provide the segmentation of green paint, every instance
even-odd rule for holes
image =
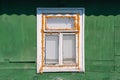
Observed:
[[[120,13],[119,2],[114,1],[110,1],[108,2],[103,0],[89,1],[90,0],[84,1],[77,1],[79,0],[74,1],[70,0],[69,3],[66,0],[62,1],[58,1],[52,0],[50,3],[48,0],[44,1],[44,0],[40,1],[30,0],[29,2],[24,0],[20,0],[18,1],[14,0],[8,1],[10,0],[1,0],[0,3],[0,80],[119,80],[120,78],[120,73],[119,75],[120,69],[120,19]],[[85,73],[73,73],[75,72],[67,73],[50,73],[36,74],[36,44],[37,46],[36,39],[36,8],[38,7],[84,7],[85,9],[85,62],[85,69],[86,69]]]
[[[85,20],[86,18],[85,24],[86,22],[85,27],[85,43],[86,59],[91,60],[113,60],[114,56],[114,43],[113,45],[114,41],[114,20],[111,20],[115,18],[112,16],[84,16],[86,17]],[[94,56],[96,57],[93,57]]]
[[[36,69],[36,64],[34,63],[9,63],[1,62],[0,65],[0,70],[5,69]]]
[[[2,14],[0,20],[1,24],[0,31],[1,29],[0,34],[1,32],[0,37],[1,35],[0,43],[1,45],[0,52],[2,56],[1,56],[3,60],[0,61],[4,61],[4,59],[9,59],[11,61],[35,61],[36,53],[35,55],[36,51],[36,20],[35,16],[30,15],[30,16],[23,15],[17,16],[19,15],[10,15]]]
[[[114,61],[112,60],[113,61],[109,60],[105,60],[107,61],[103,60],[98,61],[96,60],[86,60],[86,71],[89,72],[93,72],[91,71],[96,72],[113,72],[114,70]]]

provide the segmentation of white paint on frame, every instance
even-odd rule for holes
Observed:
[[[78,67],[71,67],[73,66],[69,67],[64,66],[66,67],[43,67],[43,72],[65,72],[63,71],[67,72],[65,71],[69,72],[73,71],[77,72],[75,71],[84,72],[85,72],[85,65],[84,54],[85,56],[84,52],[85,54],[84,49],[84,23],[85,25],[84,20],[85,15],[84,8],[38,8],[37,11],[37,73],[40,73],[40,69],[42,65],[42,40],[41,42],[42,38],[41,34],[42,22],[42,14],[52,14],[50,13],[56,14],[60,14],[62,13],[67,14],[71,13],[72,14],[80,14],[80,22],[79,20],[80,28],[80,36],[79,34],[80,39],[79,48],[80,46],[79,50],[80,48],[80,55],[78,56],[80,60],[79,65],[79,70]],[[74,24],[72,23],[68,20],[69,21],[67,21],[64,23],[63,21],[61,25],[66,25],[65,23],[68,23],[66,22],[71,23],[66,26],[70,28],[73,26],[70,26]],[[51,31],[56,32],[60,32],[62,31],[52,30],[45,30],[45,32],[51,32],[49,31],[53,32]],[[64,29],[63,32],[78,32],[74,30],[65,31]],[[54,25],[49,22],[49,25],[53,25],[50,27],[55,28],[55,25]],[[58,62],[62,64],[64,62]],[[58,22],[60,21],[62,20],[58,20]],[[57,25],[58,27],[59,29],[59,25]],[[78,47],[77,45],[76,47]],[[76,60],[78,60],[77,58]],[[76,50],[77,52],[77,49]]]

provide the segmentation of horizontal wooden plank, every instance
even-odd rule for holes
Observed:
[[[115,55],[120,55],[120,48],[119,50],[120,46],[120,33],[119,35],[120,31],[120,28],[117,26],[115,26]]]
[[[30,70],[16,69],[18,70],[14,69],[10,69],[6,70],[0,70],[0,80],[115,80],[113,79],[115,75],[113,73],[107,72],[93,72],[79,73],[50,73],[36,74],[36,70],[34,69]],[[117,77],[119,77],[118,75]]]
[[[115,43],[115,55],[118,56],[116,55],[120,56],[120,48],[119,50],[120,46],[120,43],[116,42],[118,43]]]
[[[36,59],[36,20],[35,16],[31,15],[30,16],[24,15],[6,15],[4,14],[0,16],[0,61],[3,61],[5,59],[9,59],[13,61],[25,61],[23,60],[28,61],[33,61],[31,60],[35,61]]]
[[[85,29],[85,51],[86,59],[93,60],[113,60],[114,58],[114,17],[112,16],[107,16],[109,17],[103,16],[86,16],[86,21],[84,22],[86,22],[85,26],[86,24]]]
[[[85,79],[83,80],[112,80],[113,78],[113,73],[108,73],[102,72],[104,73],[94,72],[87,72],[85,75]]]
[[[119,72],[115,72],[114,75],[113,79],[111,80],[120,80],[120,73]],[[120,71],[120,68],[119,69]]]
[[[5,69],[7,70],[2,69],[1,71],[0,69],[0,80],[35,80],[34,77],[35,74],[36,76],[35,72],[36,74],[36,70],[34,69],[29,70],[19,69]]]
[[[120,48],[119,50],[120,46],[120,24],[119,19],[120,21],[120,15],[116,15],[118,16],[115,16],[115,55],[120,55]],[[116,59],[118,59],[117,56]],[[118,62],[118,61],[117,60],[117,62]],[[119,64],[118,63],[118,65],[119,65]]]
[[[120,66],[115,66],[115,72],[120,72]]]
[[[92,72],[92,71],[95,72],[113,72],[114,70],[114,61],[110,60],[106,61],[108,60],[105,61],[105,60],[98,61],[92,60],[88,60],[84,61],[86,62],[85,68],[88,73],[89,71]]]
[[[114,32],[115,36],[115,42],[120,42],[120,33],[119,35],[120,30],[120,26],[115,26],[115,34]]]
[[[87,72],[85,73],[58,73],[54,74],[48,73],[46,75],[46,73],[41,76],[37,76],[38,80],[39,80],[43,79],[44,76],[44,79],[45,80],[112,80],[113,76],[113,73],[109,73],[103,72],[105,73],[101,72],[103,73],[97,72]],[[46,76],[47,76],[47,77],[46,78]]]
[[[105,73],[93,72],[87,72],[85,73],[58,73],[54,74],[50,73],[44,74],[41,76],[37,76],[38,80],[44,79],[45,80],[111,80],[113,76],[113,73],[107,73],[103,72]],[[46,76],[47,76],[47,77],[46,78]]]
[[[0,63],[0,70],[7,69],[36,69],[36,63],[23,63],[25,62],[21,63],[11,63],[4,62]]]
[[[115,56],[115,66],[120,66],[120,56]]]
[[[115,72],[120,72],[120,56],[115,56]]]
[[[120,21],[119,23],[120,19],[120,15],[118,15],[114,16],[115,19],[114,20],[115,28],[119,28],[120,26]]]

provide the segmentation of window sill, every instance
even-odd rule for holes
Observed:
[[[43,70],[43,72],[86,72],[84,70],[80,69],[77,67],[44,67]]]

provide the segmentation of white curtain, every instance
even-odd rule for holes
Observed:
[[[46,35],[45,38],[45,47],[46,45],[45,50],[46,48],[45,53],[45,64],[58,64],[58,58],[59,60],[58,54],[59,56],[59,49],[58,51],[59,47],[59,39],[58,35]]]
[[[74,26],[74,19],[72,18],[48,18],[46,21],[47,27],[51,29],[60,29],[63,28],[61,29],[69,28],[73,28]]]
[[[75,63],[76,59],[76,43],[75,45],[76,41],[75,38],[76,40],[75,35],[76,34],[66,34],[64,35],[63,36],[63,63]]]

